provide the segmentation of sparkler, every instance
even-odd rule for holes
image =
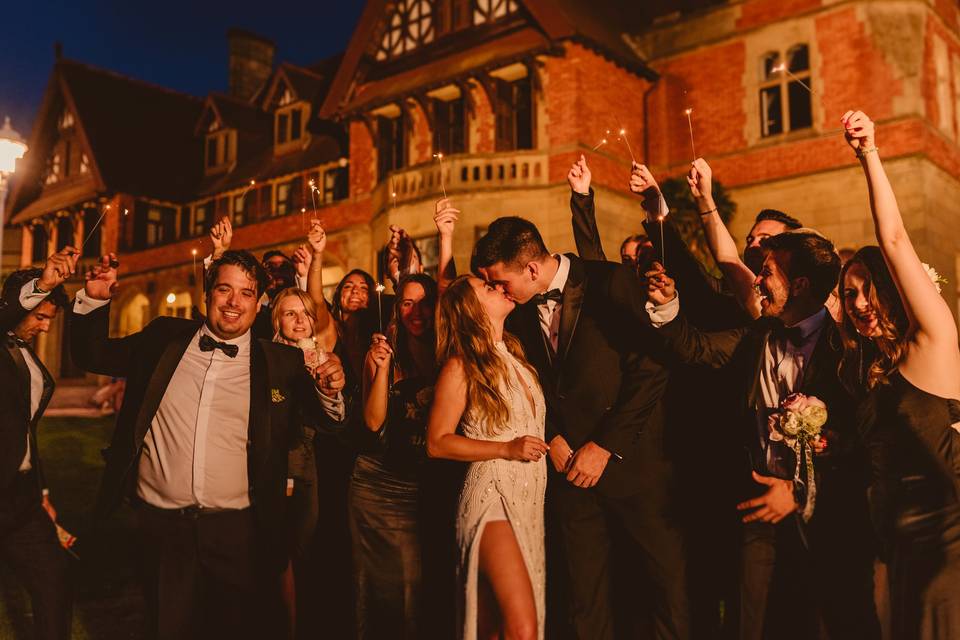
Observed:
[[[242,202],[245,196],[248,192],[249,190],[255,186],[256,182],[255,180],[251,179],[249,183],[242,192],[240,197],[241,201]]]
[[[312,178],[309,182],[311,196],[313,209],[313,219],[318,219],[317,211],[316,198],[316,194],[319,190],[317,186],[316,187],[315,182]]]
[[[819,97],[819,94],[803,81],[790,71],[785,63],[782,63],[771,68],[771,73],[776,73],[781,72],[786,74],[808,91],[811,95],[815,95]]]
[[[440,168],[440,184],[444,198],[448,198],[445,189],[443,171],[443,152],[439,152],[433,155],[433,157],[437,158],[439,162]]]
[[[196,248],[191,249],[192,261],[192,271],[194,280],[194,284],[198,282],[197,276],[196,265],[196,257],[198,252]]]
[[[392,206],[392,210],[395,212],[397,204],[397,193],[395,185],[395,181],[393,177],[391,177],[391,190]]]
[[[696,161],[697,157],[694,140],[694,137],[692,125],[692,108],[687,108],[684,112],[688,121],[688,125],[691,148],[693,156],[693,160]]]
[[[379,329],[379,333],[383,334],[382,302],[382,293],[386,287],[380,283],[376,283],[375,289],[378,297],[378,311]]]
[[[111,206],[110,204],[106,204],[103,208],[101,214],[95,223],[91,228],[86,237],[81,244],[79,250],[79,254],[82,255],[85,244],[89,241],[97,227],[99,226]],[[123,214],[125,217],[128,213],[128,209],[123,209]]]
[[[618,132],[618,138],[624,142],[630,155],[633,164],[638,164],[632,151],[632,149],[628,139],[626,135],[626,129],[621,126]]]
[[[608,143],[608,138],[604,137],[590,150],[595,151],[602,146]],[[605,134],[608,136],[611,134],[610,130],[606,130]]]

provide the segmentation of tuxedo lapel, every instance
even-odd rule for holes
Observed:
[[[767,352],[769,338],[772,330],[771,322],[760,320],[757,324],[753,342],[750,362],[753,363],[751,381],[747,397],[747,409],[752,410],[757,408],[761,401],[761,376]]]
[[[248,436],[251,443],[248,453],[248,471],[249,481],[252,486],[256,478],[260,477],[259,472],[268,459],[271,440],[270,415],[271,397],[270,397],[268,361],[262,344],[259,339],[253,338],[250,344],[250,407],[248,429]]]
[[[545,335],[541,328],[537,306],[531,302],[518,307],[514,312],[515,321],[513,325],[521,342],[524,346],[526,359],[543,375],[552,370],[552,363]]]
[[[586,287],[585,269],[582,261],[577,256],[568,256],[570,260],[570,270],[563,291],[557,353],[559,362],[562,363],[565,359],[568,351],[581,313]]]
[[[150,378],[143,396],[143,401],[137,414],[134,432],[134,439],[135,450],[139,449],[154,416],[158,409],[168,385],[192,339],[200,327],[200,323],[183,324],[183,329],[175,333],[170,339],[155,366],[154,371]]]
[[[30,408],[30,373],[22,354],[18,346],[9,339],[7,350],[17,370],[20,383],[20,395],[23,411],[28,421],[31,419]]]
[[[807,389],[818,385],[821,375],[832,375],[835,383],[837,372],[837,359],[839,343],[839,336],[832,319],[828,316],[824,321],[825,325],[821,331],[809,361],[804,363],[801,383],[798,390],[806,393]]]
[[[27,349],[41,373],[43,380],[43,389],[37,411],[35,415],[37,419],[42,416],[52,396],[55,386],[54,380],[48,370],[29,345]]]

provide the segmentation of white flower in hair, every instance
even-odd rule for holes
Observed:
[[[938,293],[942,293],[942,285],[947,283],[946,279],[938,273],[938,271],[927,263],[922,263],[922,266],[936,289]]]

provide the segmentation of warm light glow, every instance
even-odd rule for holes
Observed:
[[[124,208],[123,213],[124,216],[128,215],[128,209]]]
[[[377,283],[375,287],[375,290],[378,294],[383,292],[385,290],[385,286],[379,283]]]
[[[687,108],[684,113],[688,116],[692,114],[692,108]]]
[[[438,159],[442,159],[443,157],[443,156],[442,152],[434,154],[433,153],[433,157]]]
[[[27,150],[27,146],[18,132],[12,129],[10,122],[10,118],[6,117],[2,128],[0,128],[0,174],[6,174],[13,173],[16,168],[16,163],[18,159],[22,158]]]
[[[397,194],[396,192],[392,192],[391,195],[391,197],[396,198]]]
[[[305,208],[301,208],[301,212],[302,214],[306,212],[306,208],[304,207]]]
[[[176,299],[176,295],[172,292],[170,292],[166,297],[166,302],[171,305],[175,303]]]
[[[251,180],[249,184],[251,185],[249,186],[253,186],[257,183],[256,182],[255,180]]]
[[[771,68],[771,73],[773,73],[782,72],[786,70],[786,67],[784,63],[775,66]]]
[[[622,127],[619,131],[619,135],[624,136],[626,132],[627,131],[623,128]]]
[[[191,250],[191,254],[194,256],[198,255],[197,254],[197,248],[196,250],[195,248]]]
[[[313,187],[315,183],[313,179],[312,179],[308,181],[309,186]]]

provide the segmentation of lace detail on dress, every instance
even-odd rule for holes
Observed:
[[[544,498],[546,483],[546,457],[536,462],[522,462],[499,459],[470,463],[460,498],[457,521],[457,534],[461,557],[459,576],[463,590],[461,609],[463,639],[474,640],[477,633],[477,596],[479,541],[486,523],[490,520],[491,508],[500,502],[519,545],[533,589],[537,608],[539,637],[543,639],[544,625],[545,565],[544,550]],[[462,421],[464,435],[473,439],[505,442],[526,435],[544,438],[545,403],[534,374],[511,355],[502,341],[496,347],[508,365],[509,377],[500,389],[510,408],[509,424],[490,429],[470,411]]]

